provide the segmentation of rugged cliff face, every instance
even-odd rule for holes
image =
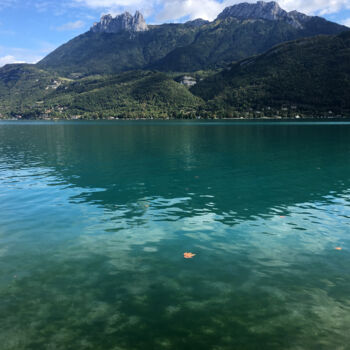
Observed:
[[[241,20],[250,19],[261,19],[275,21],[283,21],[291,25],[296,28],[303,28],[304,24],[310,17],[296,11],[288,12],[280,8],[277,2],[269,2],[259,1],[255,4],[247,3],[243,3],[226,8],[216,19],[225,19],[229,17],[237,18]]]
[[[123,14],[119,15],[114,18],[110,15],[106,15],[101,18],[100,22],[96,23],[91,27],[91,31],[97,33],[116,33],[124,31],[135,32],[140,32],[147,31],[148,27],[146,23],[142,14],[138,10],[133,17],[128,11]]]

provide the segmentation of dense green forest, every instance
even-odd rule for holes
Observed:
[[[321,36],[299,40],[279,45],[264,54],[232,64],[229,68],[204,80],[192,88],[191,92],[207,101],[207,109],[221,116],[237,116],[244,112],[254,110],[256,116],[263,115],[271,116],[277,112],[284,116],[288,115],[292,116],[302,113],[309,116],[322,115],[350,115],[350,32],[345,32],[337,36]]]
[[[184,117],[195,116],[198,107],[205,103],[202,99],[194,95],[183,85],[175,81],[176,77],[159,72],[143,71],[135,71],[122,73],[118,75],[98,75],[72,80],[58,77],[31,65],[12,65],[0,69],[0,110],[4,117],[16,116],[20,115],[24,118],[47,118],[51,117],[68,118],[99,118],[118,117],[122,118],[159,117]]]

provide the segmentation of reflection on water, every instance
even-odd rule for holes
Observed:
[[[350,322],[349,228],[350,210],[350,124],[216,123],[170,122],[101,122],[97,123],[0,123],[0,343],[3,350],[38,349],[310,349],[346,349],[349,343],[348,326]],[[182,259],[185,251],[197,253],[193,260]]]

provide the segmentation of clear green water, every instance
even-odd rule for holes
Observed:
[[[0,350],[42,349],[55,350],[214,349],[350,349],[350,123],[305,124],[285,123],[229,123],[159,122],[21,123],[1,122],[0,127]],[[186,260],[182,256],[185,251],[197,253],[194,259]]]

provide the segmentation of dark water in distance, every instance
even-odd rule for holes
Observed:
[[[350,349],[350,123],[124,122],[82,122],[32,123],[2,122],[0,126],[0,350],[43,349],[54,350],[214,349]],[[197,253],[192,260],[184,260],[183,252]]]

